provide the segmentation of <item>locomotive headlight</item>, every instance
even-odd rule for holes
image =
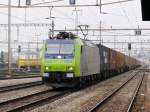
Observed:
[[[69,66],[71,67],[68,67],[69,72],[70,71],[73,71],[73,67]]]
[[[47,66],[44,68],[47,70],[49,70],[49,67]]]

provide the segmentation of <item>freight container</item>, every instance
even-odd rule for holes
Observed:
[[[109,49],[109,67],[110,75],[115,73],[116,65],[116,51],[112,49]]]
[[[125,67],[125,55],[123,53],[117,52],[116,59],[116,67],[118,72],[120,73],[124,71]]]
[[[106,79],[106,77],[108,77],[109,63],[109,48],[106,47],[102,45],[98,45],[100,53],[100,71]]]
[[[134,64],[134,59],[131,57],[129,57],[129,68],[132,69]]]
[[[130,66],[130,57],[126,55],[125,56],[125,64],[126,68],[124,69],[129,70]]]

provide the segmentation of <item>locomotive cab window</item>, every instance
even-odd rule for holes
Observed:
[[[74,44],[47,44],[46,51],[47,53],[52,54],[74,54]]]
[[[60,44],[47,44],[46,49],[47,53],[52,54],[59,54],[60,46]]]
[[[60,49],[60,54],[73,54],[74,52],[74,45],[72,44],[61,44]]]

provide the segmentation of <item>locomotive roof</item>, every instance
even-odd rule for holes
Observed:
[[[76,35],[70,32],[59,32],[56,36],[52,37],[49,37],[49,39],[74,39],[78,38]]]
[[[49,44],[54,44],[58,43],[61,44],[59,43],[68,44],[74,44],[74,40],[69,39],[71,40],[64,39],[55,39],[57,40],[51,39],[46,40],[46,43]]]

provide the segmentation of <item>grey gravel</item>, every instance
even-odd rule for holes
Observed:
[[[39,77],[37,78],[28,78],[18,79],[14,79],[8,80],[10,79],[6,80],[0,80],[0,87],[8,86],[13,85],[19,84],[32,82],[41,81],[41,78]]]
[[[108,91],[112,91],[113,90],[117,87],[121,85],[130,75],[129,73],[125,73],[125,74],[114,77],[105,81],[101,82],[98,84],[93,86],[80,91],[79,91],[67,96],[55,101],[54,102],[43,106],[35,109],[30,112],[85,112],[94,105],[95,105],[98,100],[105,96]]]
[[[36,93],[46,90],[51,89],[51,87],[48,87],[44,85],[42,85],[38,86],[31,87],[24,89],[20,89],[16,91],[17,90],[14,91],[3,93],[0,94],[0,102],[2,102],[13,99],[25,96]]]
[[[111,112],[109,111],[113,110],[113,112],[123,112],[127,111],[128,107],[132,97],[139,82],[141,78],[141,75],[138,75],[136,76],[128,83],[122,88],[107,102],[103,105],[101,107],[97,112]]]

